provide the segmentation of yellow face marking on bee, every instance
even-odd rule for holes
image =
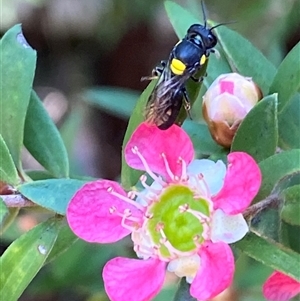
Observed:
[[[200,59],[200,66],[201,66],[205,63],[207,59],[206,55],[202,55],[202,57]]]
[[[186,68],[185,64],[183,63],[179,60],[175,58],[173,58],[171,63],[170,68],[173,73],[173,74],[178,75],[182,75]]]

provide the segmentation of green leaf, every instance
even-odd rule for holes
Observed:
[[[231,147],[231,151],[244,151],[251,155],[255,160],[259,162],[269,157],[275,153],[278,139],[277,110],[277,95],[273,94],[266,97],[257,104],[247,115],[239,127],[236,133]]]
[[[254,82],[256,82],[261,89],[264,95],[268,92],[271,84],[275,75],[276,69],[273,64],[268,61],[261,52],[257,49],[247,40],[237,33],[229,29],[224,26],[222,26],[215,29],[219,44],[220,44],[225,54],[232,69],[232,71],[237,72],[245,76],[253,77]]]
[[[54,246],[46,260],[45,264],[47,264],[55,259],[71,247],[78,239],[78,238],[72,231],[67,223],[65,219],[64,219],[59,230],[58,236]]]
[[[278,208],[268,207],[259,212],[252,218],[250,222],[250,226],[251,232],[252,232],[261,237],[267,239],[271,239],[275,241],[279,241],[279,233],[281,225],[281,223],[279,215]]]
[[[1,95],[0,97],[1,111],[0,132],[5,142],[18,169],[21,169],[20,154],[23,142],[23,133],[26,113],[29,101],[34,75],[36,63],[36,52],[29,46],[24,37],[21,29],[21,25],[19,24],[8,30],[0,41],[0,47],[1,51],[0,62],[1,77],[0,86]]]
[[[0,258],[1,273],[0,276],[0,295],[3,300],[8,301],[14,301],[18,299],[31,281],[41,268],[50,252],[56,240],[58,233],[58,223],[54,218],[38,225],[28,232],[23,235],[12,243]]]
[[[300,120],[299,116],[300,108],[300,97],[299,93],[294,96],[291,100],[283,109],[278,115],[278,119],[279,137],[278,146],[286,150],[300,148]]]
[[[76,180],[72,179],[50,179],[48,180],[42,180],[24,184],[18,187],[18,191],[27,198],[33,202],[45,208],[53,211],[59,214],[64,215],[66,211],[67,206],[70,200],[77,190],[83,186],[87,181]]]
[[[245,238],[238,242],[233,245],[241,250],[245,254],[266,265],[287,275],[300,281],[300,271],[299,266],[300,258],[300,254],[284,248],[278,243],[272,243],[265,240],[259,237],[252,233],[249,233]]]
[[[283,193],[284,197],[284,204],[281,211],[281,218],[286,222],[292,225],[296,225],[300,226],[300,185],[296,185],[286,189]]]
[[[139,92],[132,90],[123,88],[111,87],[99,87],[95,88],[86,90],[83,94],[83,99],[90,104],[96,106],[104,111],[108,112],[110,114],[126,120],[129,119],[139,97]]]
[[[270,93],[278,93],[278,110],[280,113],[283,109],[289,102],[293,95],[299,91],[300,87],[300,66],[299,62],[300,54],[300,41],[288,54],[282,62],[278,69],[277,73],[274,78],[273,82],[270,88]]]
[[[262,174],[262,182],[260,190],[254,201],[256,202],[261,200],[269,196],[273,189],[280,180],[290,175],[292,175],[300,171],[300,149],[296,150],[291,150],[276,154],[260,162],[259,166],[261,170]]]
[[[41,101],[35,92],[32,91],[26,117],[24,133],[24,145],[37,161],[47,170],[56,177],[68,177],[69,173],[69,166],[68,155],[59,132],[48,114],[44,108]]]
[[[138,182],[139,178],[143,172],[130,168],[127,164],[124,157],[124,149],[126,145],[132,134],[139,124],[144,121],[144,111],[149,97],[152,92],[155,85],[157,81],[152,81],[143,92],[140,97],[135,107],[131,117],[129,121],[128,125],[123,142],[122,149],[122,162],[121,179],[122,185],[125,189],[129,189],[133,186]]]
[[[8,209],[5,204],[1,198],[0,196],[0,228],[2,228],[2,224],[9,213]]]
[[[0,232],[0,234],[3,234],[9,227],[14,221],[19,212],[20,209],[18,208],[7,208],[7,210],[4,209],[2,212],[3,214],[3,219],[1,223]],[[0,267],[1,269],[1,265]]]
[[[165,9],[172,25],[178,37],[181,39],[184,37],[189,27],[193,24],[198,24],[203,22],[200,21],[192,14],[176,3],[171,1],[165,1],[164,6],[165,4]]]
[[[198,123],[198,124],[192,121],[187,120],[183,124],[183,129],[187,132],[193,143],[197,158],[206,158],[216,153],[222,152],[223,148],[216,143],[212,138],[208,129],[207,125]]]
[[[18,184],[19,180],[18,174],[8,148],[3,139],[1,133],[0,135],[0,163],[1,161],[0,170],[0,181],[6,183],[13,185],[14,185]]]
[[[193,298],[190,294],[190,284],[188,283],[187,282],[185,278],[182,278],[179,284],[179,286],[175,296],[173,300],[174,301],[197,301],[197,299]]]

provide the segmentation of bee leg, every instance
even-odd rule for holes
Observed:
[[[146,76],[141,78],[141,81],[148,80],[157,79],[162,73],[167,63],[167,61],[163,61],[165,60],[161,61],[159,65],[154,68],[153,69],[150,76]]]
[[[191,76],[191,78],[194,82],[201,83],[203,82],[205,76],[206,78],[207,74],[206,72],[205,75],[198,78],[197,78],[193,76]]]
[[[190,112],[191,108],[191,103],[189,97],[185,88],[182,89],[182,90],[184,98],[184,107],[186,111],[187,114],[192,121],[192,119]]]

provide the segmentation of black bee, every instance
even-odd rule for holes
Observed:
[[[154,124],[161,130],[165,130],[175,123],[183,103],[188,115],[191,107],[190,100],[185,87],[187,80],[190,78],[197,82],[201,82],[204,78],[195,78],[194,76],[201,68],[205,63],[211,52],[214,52],[214,48],[217,43],[217,38],[211,30],[223,24],[219,24],[211,28],[207,28],[207,22],[203,2],[202,3],[202,8],[204,21],[204,25],[196,24],[190,26],[184,38],[177,43],[173,48],[169,56],[168,60],[164,61],[152,71],[152,76],[142,78],[142,80],[146,79],[150,80],[159,77],[158,81],[148,100],[146,108],[145,118],[147,122]]]

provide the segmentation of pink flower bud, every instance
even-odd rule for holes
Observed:
[[[219,144],[225,147],[230,147],[235,133],[238,127],[247,114],[256,104],[262,97],[262,93],[260,89],[252,80],[252,78],[242,76],[236,73],[222,74],[213,82],[203,97],[203,104],[202,108],[203,112],[203,116],[208,125],[211,134],[214,140]]]

